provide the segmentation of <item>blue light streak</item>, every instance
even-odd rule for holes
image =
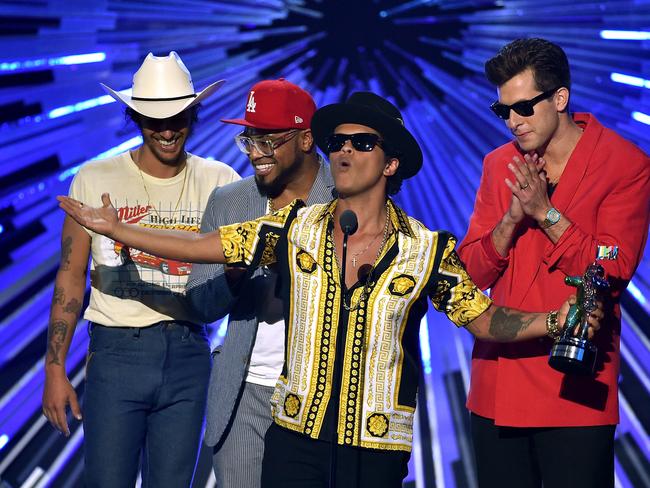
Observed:
[[[613,40],[650,40],[650,32],[644,31],[636,31],[614,30],[602,30],[600,33],[600,37],[604,39]]]
[[[50,62],[50,65],[72,65],[92,63],[101,62],[106,59],[106,53],[102,52],[95,52],[97,53],[92,53],[76,55],[70,55],[55,59]]]
[[[650,89],[650,80],[635,76],[628,75],[614,72],[615,73],[611,73],[610,77],[612,81],[637,87]]]
[[[61,117],[73,113],[85,110],[114,102],[116,101],[110,95],[104,95],[102,96],[86,100],[70,105],[59,107],[49,111],[46,116],[50,119]]]
[[[102,159],[110,157],[119,154],[123,152],[139,145],[143,142],[141,135],[138,135],[106,151],[101,153],[93,158],[92,160]]]
[[[634,297],[637,301],[643,305],[647,305],[647,301],[645,297],[639,288],[631,281],[630,281],[628,285],[627,289]]]
[[[650,125],[650,115],[640,112],[636,111],[631,114],[633,119],[637,121],[645,124]]]
[[[429,338],[429,332],[427,316],[425,315],[421,321],[420,330],[419,329],[420,346],[422,363],[424,367],[424,372],[427,374],[431,374],[432,370],[431,363],[431,352]]]
[[[92,160],[104,159],[121,153],[132,148],[142,144],[142,137],[138,135],[110,149],[99,154],[91,159]],[[58,175],[58,181],[64,181],[78,172],[82,164],[80,164],[67,169]]]
[[[75,65],[102,62],[106,59],[106,53],[102,52],[94,52],[96,53],[79,54],[53,58],[44,58],[20,61],[4,62],[0,63],[0,72],[5,71],[14,71],[56,66],[65,65]]]

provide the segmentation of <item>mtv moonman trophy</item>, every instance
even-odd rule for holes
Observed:
[[[602,266],[595,262],[588,266],[583,276],[565,276],[565,283],[577,288],[577,302],[570,307],[562,334],[551,349],[549,361],[550,366],[559,371],[564,373],[586,375],[593,375],[595,371],[597,352],[597,348],[588,338],[588,332],[589,328],[588,319],[590,313],[597,309],[597,303],[603,292],[609,289],[609,284],[604,276],[605,272]]]

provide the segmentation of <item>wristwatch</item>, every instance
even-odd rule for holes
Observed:
[[[561,218],[561,214],[556,208],[552,207],[547,211],[546,216],[542,223],[541,222],[541,227],[545,229],[550,227],[558,222]]]

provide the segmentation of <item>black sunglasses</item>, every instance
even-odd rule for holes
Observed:
[[[186,110],[172,117],[163,119],[156,119],[141,115],[140,118],[140,123],[141,127],[155,132],[163,132],[166,130],[179,131],[190,126],[192,123],[192,114],[190,110]]]
[[[371,133],[364,133],[346,134],[336,133],[328,136],[326,140],[326,153],[331,153],[340,151],[347,141],[349,140],[355,150],[366,152],[370,152],[377,146],[384,148],[383,141],[379,135]]]
[[[500,118],[504,120],[508,120],[510,115],[510,110],[514,111],[521,116],[528,117],[534,115],[534,106],[541,101],[551,97],[560,87],[556,87],[556,88],[546,91],[535,97],[529,100],[525,100],[517,102],[511,105],[506,105],[496,101],[490,105],[491,110]]]

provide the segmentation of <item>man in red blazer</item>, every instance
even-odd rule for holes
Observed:
[[[468,406],[472,414],[472,430],[480,487],[567,487],[614,487],[614,433],[618,418],[617,376],[619,371],[620,310],[619,299],[641,259],[647,236],[650,210],[650,158],[634,145],[600,124],[591,113],[569,113],[570,75],[567,57],[560,47],[542,39],[517,39],[504,47],[484,65],[488,80],[497,87],[499,100],[490,107],[505,122],[515,139],[485,156],[481,181],[467,234],[458,251],[476,285],[490,291],[495,304],[533,312],[555,309],[573,289],[563,283],[566,275],[581,275],[595,258],[605,269],[612,288],[609,313],[595,340],[599,353],[596,377],[578,377],[561,374],[547,365],[552,339],[541,339],[515,344],[475,343]]]

